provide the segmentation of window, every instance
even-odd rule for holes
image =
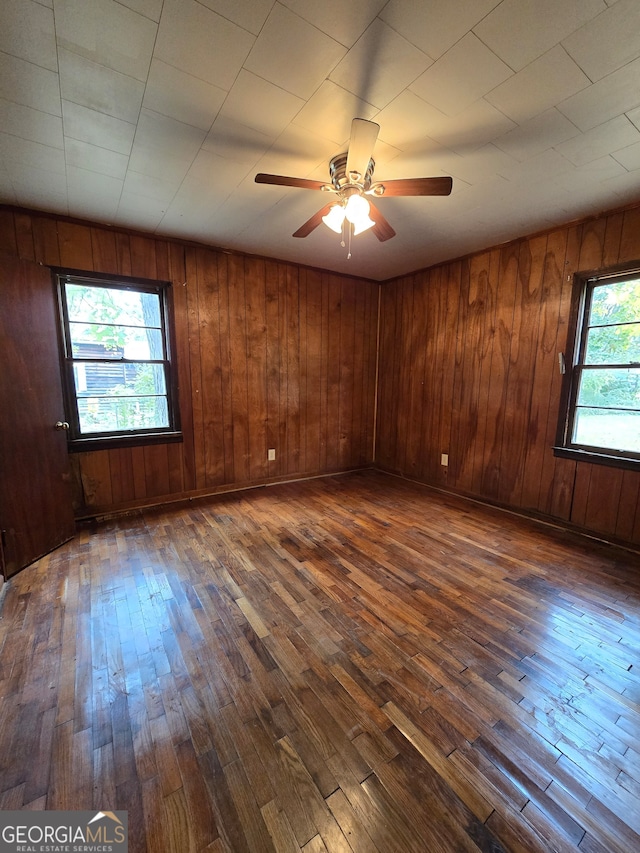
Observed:
[[[565,389],[565,403],[561,417],[557,450],[560,454],[612,464],[627,463],[631,468],[640,465],[640,269],[629,272],[605,274],[581,279],[577,315],[573,364]]]
[[[172,362],[168,318],[168,283],[106,277],[95,278],[63,271],[56,272],[63,344],[63,375],[70,446],[78,450],[180,439],[175,390],[175,368]]]

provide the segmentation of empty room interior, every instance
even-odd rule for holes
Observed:
[[[640,8],[639,0],[325,0],[4,0],[0,16],[0,824],[35,819],[35,813],[83,811],[123,825],[130,853],[450,853],[629,853],[640,848]]]

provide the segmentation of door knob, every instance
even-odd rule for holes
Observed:
[[[68,431],[69,429],[69,423],[65,421],[58,421],[55,425],[56,430],[61,430]]]

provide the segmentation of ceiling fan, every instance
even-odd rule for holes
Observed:
[[[329,163],[330,183],[307,179],[260,173],[255,176],[255,182],[259,183],[316,190],[331,193],[334,197],[298,229],[292,236],[304,238],[323,222],[338,234],[342,233],[344,242],[345,230],[356,235],[370,227],[380,242],[393,238],[396,232],[371,200],[389,196],[442,196],[451,194],[452,178],[447,176],[400,179],[384,181],[373,181],[375,163],[371,155],[380,129],[378,123],[355,117],[352,121],[350,143],[347,151],[333,157]]]

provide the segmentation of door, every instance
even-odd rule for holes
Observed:
[[[0,254],[0,523],[5,576],[8,577],[72,537],[75,533],[66,433],[55,424],[64,422],[64,414],[58,351],[58,323],[51,274],[47,267]]]

